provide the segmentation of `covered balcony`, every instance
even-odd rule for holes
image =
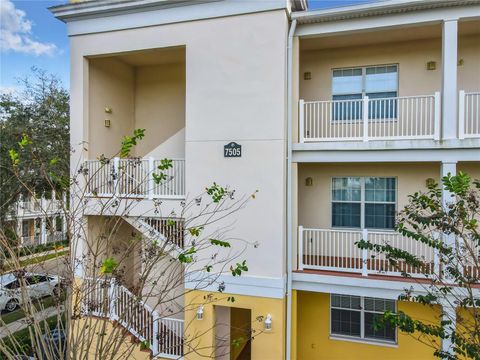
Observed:
[[[422,24],[376,29],[366,29],[345,33],[311,34],[308,28],[301,30],[298,45],[298,143],[393,141],[400,140],[426,140],[435,143],[440,140],[480,138],[480,75],[478,59],[480,55],[480,22],[476,20],[464,20],[449,24]]]
[[[86,194],[91,197],[113,197],[144,199],[166,198],[171,199],[182,199],[185,195],[185,94],[186,90],[185,47],[175,47],[152,49],[99,56],[88,58],[88,142],[85,146],[81,173],[85,175]],[[136,129],[144,129],[144,137],[133,146],[128,156],[120,158],[121,143],[125,136],[131,136]],[[171,167],[161,170],[165,177],[161,182],[154,182],[154,175],[159,173],[158,167],[164,159],[171,160]]]
[[[339,274],[363,277],[399,277],[405,272],[412,276],[425,279],[425,275],[437,273],[439,264],[433,248],[398,233],[394,230],[397,213],[408,203],[408,196],[419,191],[425,191],[428,184],[434,181],[438,183],[442,175],[455,170],[437,163],[384,163],[380,166],[372,163],[355,164],[351,163],[340,164],[312,163],[299,165],[298,174],[298,222],[297,245],[297,271],[324,274]],[[385,255],[358,248],[356,243],[363,239],[379,245],[390,245],[395,248],[406,251],[418,257],[424,264],[422,269],[415,269],[404,263],[392,264]],[[461,162],[456,165],[456,171],[463,171],[475,179],[480,178],[480,162]],[[476,276],[480,274],[470,274]]]

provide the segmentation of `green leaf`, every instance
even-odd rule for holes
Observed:
[[[24,133],[20,142],[18,142],[19,146],[23,149],[24,148],[28,145],[32,144],[32,142],[29,138],[27,134]]]
[[[120,157],[124,158],[129,156],[133,146],[137,145],[138,141],[142,139],[145,135],[145,129],[134,129],[133,136],[124,136],[121,144]]]
[[[169,169],[173,167],[173,163],[172,160],[168,159],[165,158],[160,161],[160,165],[157,168],[160,170],[165,170]]]
[[[210,243],[213,245],[215,245],[223,247],[231,247],[231,244],[229,242],[223,241],[216,239],[210,239]]]
[[[8,152],[13,166],[18,166],[20,162],[19,156],[18,152],[12,149],[10,149],[9,152]]]
[[[248,267],[246,263],[246,260],[245,260],[241,263],[237,263],[234,268],[232,265],[230,268],[230,270],[233,276],[241,276],[242,272],[244,272],[248,271]]]
[[[193,254],[197,253],[196,252],[196,249],[193,247],[191,248],[180,254],[179,253],[178,260],[182,263],[192,263],[193,261]]]
[[[112,274],[114,270],[118,267],[118,263],[114,258],[108,257],[110,258],[106,258],[102,264],[100,271],[101,274]]]

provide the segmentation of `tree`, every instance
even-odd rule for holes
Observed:
[[[22,193],[26,195],[32,193],[40,194],[61,188],[68,184],[70,147],[69,140],[69,94],[56,77],[36,68],[32,68],[32,74],[20,82],[21,90],[14,93],[0,95],[0,224],[2,224],[6,212]],[[23,156],[32,157],[27,161],[19,162],[16,166],[18,171],[15,176],[12,170],[12,156]],[[30,145],[28,152],[24,147]]]
[[[480,195],[480,180],[473,181],[467,174],[460,172],[454,176],[450,174],[442,179],[442,186],[451,196],[447,199],[442,199],[442,189],[437,183],[429,184],[427,192],[418,192],[409,196],[409,202],[399,214],[397,219],[396,230],[407,237],[434,250],[438,265],[427,262],[416,254],[394,247],[387,243],[377,245],[362,239],[357,245],[362,249],[368,249],[374,253],[383,255],[391,265],[402,271],[402,276],[406,277],[422,286],[423,292],[415,293],[409,288],[398,299],[406,301],[412,301],[429,306],[441,306],[441,321],[437,324],[429,324],[413,318],[402,312],[395,313],[386,312],[376,326],[380,327],[386,324],[397,326],[400,330],[413,335],[434,348],[434,355],[443,359],[452,359],[463,358],[480,359]],[[412,278],[411,273],[423,274],[423,281]],[[440,348],[440,340],[451,344],[448,349]]]
[[[11,333],[7,338],[0,338],[0,351],[10,360],[16,355],[32,355],[44,359],[129,359],[139,345],[127,341],[134,332],[145,350],[169,352],[179,358],[200,349],[199,339],[207,333],[189,331],[190,323],[184,322],[186,336],[179,332],[176,318],[187,312],[197,312],[205,306],[221,300],[234,302],[236,298],[222,294],[227,289],[218,279],[221,274],[240,276],[249,269],[243,254],[246,247],[255,245],[229,237],[231,229],[230,218],[247,206],[248,202],[255,198],[255,192],[247,196],[237,196],[232,188],[214,183],[207,186],[203,192],[180,203],[180,212],[175,212],[160,201],[154,202],[153,208],[146,211],[156,213],[154,217],[130,216],[138,202],[130,199],[150,185],[169,186],[177,174],[171,175],[172,160],[162,159],[152,174],[140,172],[141,160],[130,155],[131,151],[144,136],[144,130],[137,128],[131,136],[124,136],[117,156],[121,156],[121,166],[114,167],[116,160],[99,154],[100,167],[93,171],[83,163],[73,174],[68,186],[59,189],[69,191],[71,200],[63,206],[67,220],[71,241],[69,257],[58,256],[54,272],[61,272],[62,295],[54,298],[55,315],[43,322],[34,319],[45,306],[31,299],[27,293],[26,274],[30,272],[52,273],[51,267],[44,264],[26,265],[22,263],[0,229],[0,246],[5,249],[3,272],[12,271],[20,278],[21,307],[30,325],[26,334]],[[37,146],[28,138],[21,141],[10,149],[16,155],[10,158],[11,173],[19,179]],[[218,290],[187,304],[182,300],[189,292],[205,289],[215,283]],[[114,194],[127,188],[129,193],[122,197],[116,196],[105,197],[99,195],[98,186],[110,186]],[[263,320],[259,318],[253,326],[250,339],[231,339],[238,342],[249,341],[263,331]],[[53,328],[66,333],[67,342],[51,341]],[[63,186],[63,182],[56,183],[50,173],[44,171],[49,186]],[[188,280],[196,283],[193,287],[185,288],[183,283]],[[135,174],[143,174],[131,182],[132,169]],[[105,175],[103,183],[99,184],[97,176]],[[29,193],[28,183],[20,182]],[[94,210],[96,215],[86,218]],[[81,272],[82,279],[76,277]]]

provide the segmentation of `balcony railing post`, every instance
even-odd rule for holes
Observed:
[[[304,108],[305,104],[303,99],[300,99],[299,102],[299,141],[300,143],[304,143],[305,139],[305,134],[304,129],[305,131],[305,113]]]
[[[152,351],[154,357],[159,351],[160,325],[160,317],[157,311],[153,311],[152,314],[153,329],[152,336]]]
[[[458,135],[459,139],[464,139],[465,137],[465,91],[460,89],[459,93],[458,108]]]
[[[365,96],[363,99],[363,141],[366,142],[368,141],[368,133],[369,107],[369,100],[368,96]]]
[[[434,97],[434,140],[439,140],[440,138],[441,115],[441,99],[440,92],[435,92]]]
[[[298,270],[303,270],[303,255],[304,257],[303,250],[303,226],[299,226],[298,229],[298,266]]]
[[[368,250],[366,249],[362,249],[362,276],[367,276],[368,274]],[[362,232],[362,238],[364,241],[368,241],[368,229],[363,229]]]
[[[115,280],[111,278],[108,291],[109,311],[109,319],[112,320],[116,320],[117,318],[115,312]]]
[[[120,159],[117,157],[116,156],[113,160],[113,172],[114,176],[113,183],[114,188],[113,190],[113,194],[118,195],[120,194],[119,183],[120,185],[120,174],[119,169]]]
[[[148,199],[152,200],[153,199],[154,191],[155,184],[154,183],[153,174],[155,169],[154,168],[154,159],[153,157],[149,157],[148,162]]]

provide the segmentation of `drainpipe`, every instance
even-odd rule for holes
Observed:
[[[291,279],[292,271],[292,193],[291,189],[292,183],[292,130],[293,108],[292,104],[293,96],[293,36],[295,32],[297,22],[295,18],[292,22],[289,30],[287,46],[287,185],[287,209],[286,213],[287,219],[287,240],[286,257],[287,261],[286,290],[287,299],[286,334],[286,350],[285,359],[290,359],[291,355],[291,337],[292,315],[292,277]]]

